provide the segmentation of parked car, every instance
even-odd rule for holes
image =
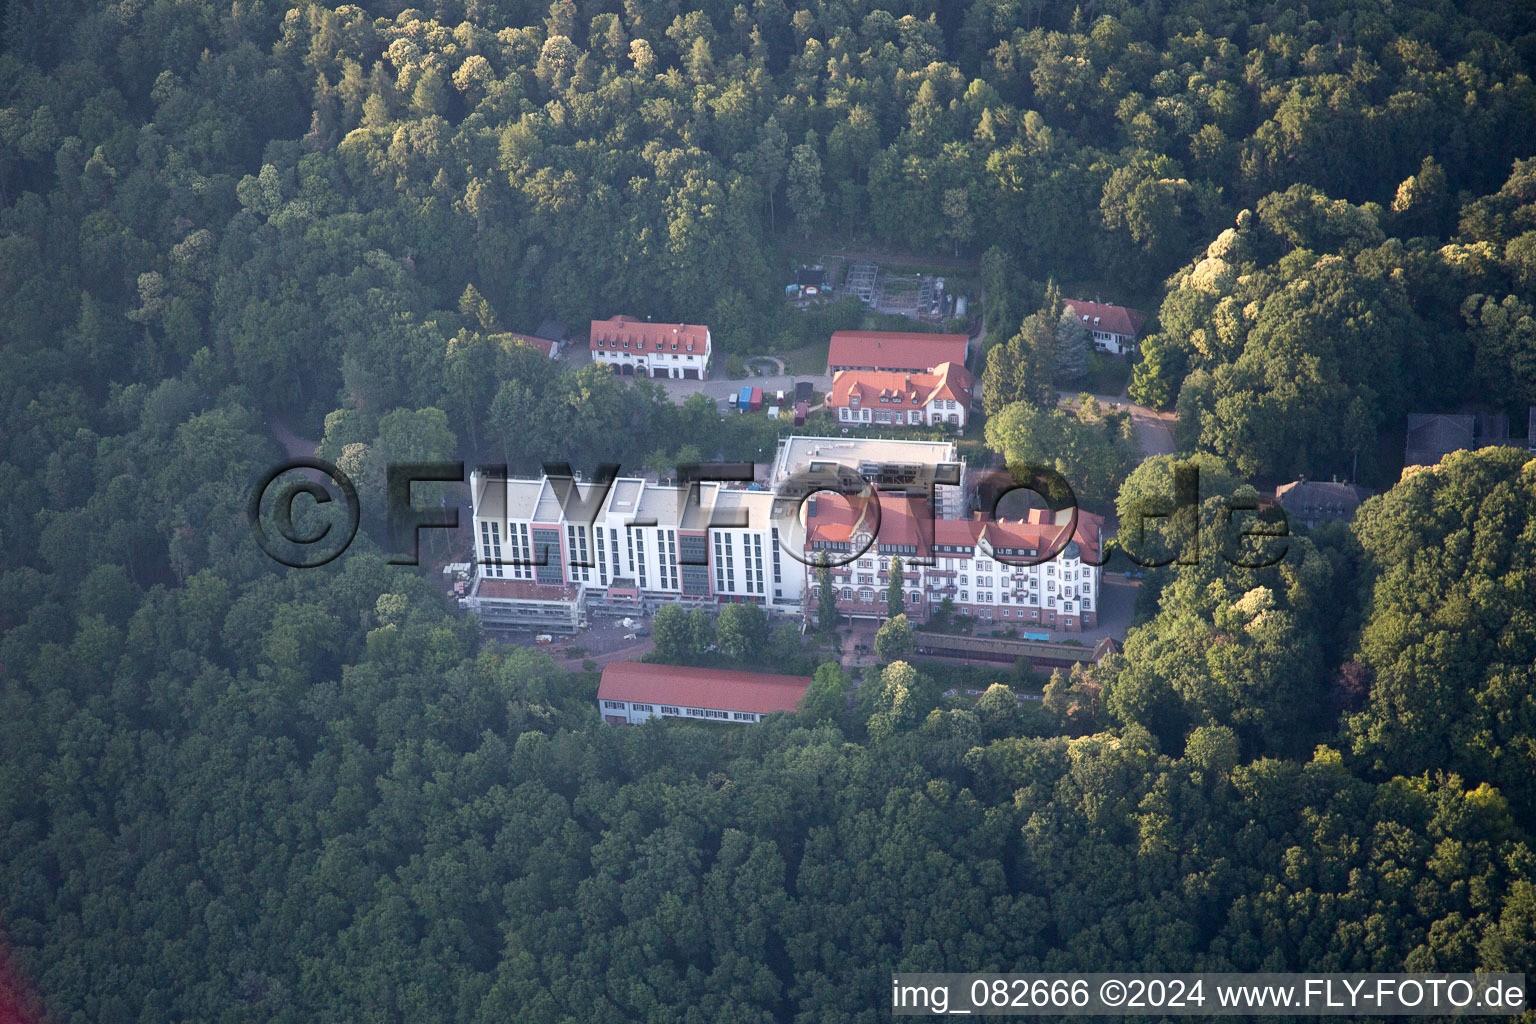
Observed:
[[[553,636],[549,634],[540,634],[535,637],[535,642],[540,645],[547,645],[553,643]]]
[[[651,636],[651,631],[647,629],[636,629],[633,635],[638,638],[646,638]]]

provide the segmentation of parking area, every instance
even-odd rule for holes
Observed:
[[[591,660],[600,668],[614,660],[635,660],[652,651],[651,616],[635,614],[627,617],[631,624],[626,625],[623,617],[595,616],[590,619],[588,627],[570,636],[556,635],[550,644],[538,644],[533,629],[499,630],[492,635],[497,642],[519,646],[536,647],[547,652],[558,662],[571,669],[579,669],[584,661]]]

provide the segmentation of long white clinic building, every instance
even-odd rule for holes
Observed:
[[[605,722],[616,725],[642,723],[652,717],[672,717],[714,722],[755,723],[770,713],[794,711],[811,683],[811,678],[720,669],[615,661],[603,669],[598,692],[598,707]]]
[[[709,481],[684,486],[655,484],[639,478],[619,478],[610,485],[567,478],[511,479],[472,473],[477,575],[467,603],[490,625],[542,627],[552,632],[572,632],[584,626],[587,612],[648,611],[665,602],[692,605],[752,602],[778,613],[799,613],[805,589],[805,565],[787,552],[803,550],[803,533],[792,518],[774,519],[774,496],[768,491],[732,487]]]

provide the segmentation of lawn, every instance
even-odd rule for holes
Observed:
[[[785,361],[786,372],[793,375],[819,375],[825,373],[830,347],[830,334],[792,349],[774,354]]]

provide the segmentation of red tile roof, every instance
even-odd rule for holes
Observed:
[[[509,333],[504,336],[539,350],[548,358],[550,355],[554,344],[553,340],[517,333]]]
[[[1138,337],[1145,320],[1144,314],[1126,307],[1068,298],[1063,304],[1073,311],[1090,331],[1097,330],[1128,336],[1134,339]]]
[[[968,350],[968,337],[962,334],[947,334],[853,331],[838,331],[832,334],[828,360],[828,373],[833,372],[838,368],[870,367],[879,370],[910,372],[929,372],[944,362],[965,363]]]
[[[999,520],[931,518],[924,498],[880,493],[878,544],[913,545],[921,555],[933,555],[929,544],[972,548],[984,537],[993,548],[1025,549],[1043,553],[1061,545],[1067,523],[1055,523],[1053,514],[1044,509],[1033,509],[1021,520]],[[815,515],[810,515],[810,501],[805,507],[807,540],[846,543],[859,528],[873,525],[874,513],[870,505],[855,497],[842,498],[827,496],[817,497]],[[1103,516],[1079,510],[1074,538],[1087,561],[1098,561]],[[969,557],[949,554],[945,557]]]
[[[974,385],[973,375],[962,365],[947,362],[941,364],[931,373],[907,374],[892,372],[853,370],[838,371],[834,376],[832,390],[827,403],[834,407],[849,406],[852,395],[858,395],[861,408],[879,404],[898,409],[922,409],[935,399],[946,399],[959,402],[966,408],[970,407]]]
[[[589,346],[590,350],[663,351],[691,352],[708,353],[708,328],[704,326],[672,323],[654,323],[627,316],[620,316],[607,320],[593,320],[590,325]],[[624,342],[630,342],[626,350]]]
[[[793,711],[812,681],[809,677],[767,674],[741,671],[617,661],[607,665],[602,674],[598,694],[599,700],[634,701],[674,706],[765,714],[776,711]]]

